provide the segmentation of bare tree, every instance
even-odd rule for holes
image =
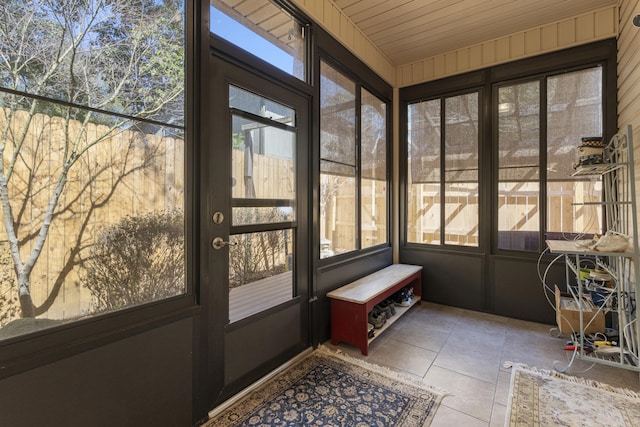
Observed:
[[[0,327],[1,327],[8,323],[16,317],[18,308],[17,298],[13,296],[9,291],[13,285],[14,278],[10,276],[11,270],[5,267],[9,267],[12,263],[11,257],[8,251],[2,250],[4,247],[0,248]]]
[[[0,27],[0,156],[0,198],[3,224],[15,272],[22,317],[33,317],[43,310],[34,306],[31,291],[31,273],[41,254],[53,221],[64,212],[72,211],[76,196],[62,197],[72,170],[82,164],[81,160],[101,143],[106,143],[138,126],[133,117],[145,119],[152,124],[171,123],[181,125],[183,102],[183,19],[181,1],[122,0],[36,0],[31,2],[9,1],[0,3],[0,12],[3,17]],[[131,162],[127,151],[119,156],[122,177],[151,164],[154,152],[146,152],[143,161]],[[81,248],[77,247],[69,254],[56,282],[61,284],[68,269],[78,262]],[[42,202],[38,223],[23,224],[25,212],[34,204]],[[92,211],[109,200],[110,194],[92,196],[92,207],[74,214],[89,216]],[[89,165],[92,179],[116,164]],[[43,114],[55,117],[51,120],[42,120]],[[93,124],[103,125],[97,133]],[[139,142],[131,138],[130,148]],[[54,150],[56,155],[44,156]],[[41,180],[45,172],[49,179]],[[123,181],[116,179],[114,187]]]

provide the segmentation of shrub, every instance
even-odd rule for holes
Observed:
[[[92,293],[92,309],[97,312],[112,311],[185,293],[184,219],[180,211],[152,212],[144,216],[123,218],[120,222],[102,231],[86,262],[83,277],[83,284]]]

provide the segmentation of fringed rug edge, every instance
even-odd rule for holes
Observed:
[[[334,350],[329,348],[324,345],[319,345],[316,349],[317,352],[326,354],[330,356],[336,357],[345,361],[377,373],[391,379],[401,381],[405,383],[425,390],[431,392],[437,396],[437,404],[440,404],[441,399],[451,394],[445,390],[439,387],[431,385],[416,377],[413,377],[408,374],[396,371],[386,367],[353,357],[345,353],[338,349]]]
[[[631,398],[640,399],[640,393],[639,393],[627,388],[617,387],[595,380],[586,379],[581,377],[577,377],[561,373],[556,371],[533,367],[527,365],[522,363],[506,361],[503,365],[504,369],[515,368],[511,375],[512,383],[515,376],[515,369],[519,369],[541,375],[545,375],[571,382],[584,385],[618,394],[621,394]],[[510,389],[510,399],[512,387]]]

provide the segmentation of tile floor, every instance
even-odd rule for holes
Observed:
[[[336,347],[353,356],[421,378],[429,384],[437,386],[451,393],[442,401],[431,427],[456,426],[504,426],[510,379],[510,369],[502,368],[505,361],[520,362],[534,367],[552,370],[556,360],[561,368],[566,367],[571,353],[563,350],[567,337],[554,337],[549,333],[551,326],[434,304],[423,301],[421,305],[416,305],[374,340],[370,347],[368,356],[362,356],[358,348],[345,344],[340,344]],[[567,373],[573,375],[605,382],[612,385],[640,391],[639,373],[633,371],[580,361],[576,361]],[[336,348],[327,342],[326,347]]]

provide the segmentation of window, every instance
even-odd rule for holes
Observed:
[[[478,170],[479,164],[479,92],[464,94],[408,104],[408,154],[407,223],[407,242],[436,245],[478,246],[479,182]]]
[[[577,149],[581,144],[583,138],[603,139],[603,118],[602,85],[603,79],[602,66],[551,77],[547,79],[547,188],[546,231],[549,238],[560,235],[564,238],[574,238],[585,234],[602,233],[602,210],[599,204],[602,200],[602,181],[593,177],[572,177],[575,165],[579,157]]]
[[[572,177],[573,167],[578,158],[577,149],[581,144],[582,138],[602,138],[603,128],[602,83],[602,67],[595,67],[537,79],[512,85],[500,86],[498,90],[498,248],[503,249],[538,251],[542,248],[540,230],[544,228],[547,238],[572,238],[601,231],[602,213],[598,203],[601,199],[601,183],[599,179],[588,177]],[[546,129],[542,128],[541,119],[545,117]],[[547,197],[542,199],[543,188]]]
[[[540,84],[536,81],[503,87],[499,88],[498,124],[498,247],[502,249],[528,249],[537,251],[539,247],[538,239],[540,223],[539,205],[540,195]]]
[[[228,0],[211,0],[211,21],[210,28],[211,32],[291,75],[301,80],[306,81],[306,48],[304,27],[289,14],[268,0],[254,0],[243,2]]]
[[[362,174],[360,191],[361,195],[361,244],[362,248],[370,247],[387,242],[387,173],[386,104],[381,100],[366,90],[362,88],[361,127],[361,154]]]
[[[387,145],[387,106],[385,102],[324,61],[321,61],[320,94],[320,259],[386,243],[388,239]]]
[[[357,214],[355,205],[356,193],[356,84],[322,60],[321,66],[320,101],[320,173],[320,233],[321,259],[337,254],[356,250]]]
[[[4,160],[0,174],[0,197],[6,219],[0,227],[0,334],[5,339],[28,329],[16,324],[37,317],[42,328],[185,294],[186,290],[185,272],[184,167],[184,69],[185,33],[183,2],[36,2],[4,2],[1,7],[4,24],[0,30],[0,98],[0,155]]]

